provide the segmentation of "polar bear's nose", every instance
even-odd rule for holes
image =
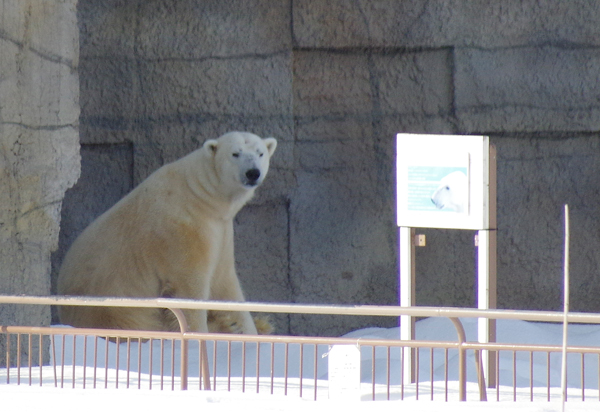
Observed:
[[[260,177],[261,173],[259,169],[254,168],[248,170],[245,175],[249,182],[250,183],[256,183]]]

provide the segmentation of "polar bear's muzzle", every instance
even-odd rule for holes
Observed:
[[[247,170],[244,175],[244,185],[249,186],[255,186],[259,184],[260,182],[261,175],[261,171],[260,170],[256,168],[252,168],[252,169]]]

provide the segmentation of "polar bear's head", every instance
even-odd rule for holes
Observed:
[[[465,213],[468,205],[468,180],[466,175],[460,171],[455,171],[445,176],[440,180],[440,184],[432,195],[431,199],[437,209],[443,209],[445,208],[453,210],[459,213]]]
[[[254,189],[262,183],[268,171],[270,159],[276,148],[277,142],[275,138],[261,138],[255,134],[244,132],[230,132],[214,140],[208,140],[202,145],[212,158],[215,172],[221,186],[231,192],[242,190]]]

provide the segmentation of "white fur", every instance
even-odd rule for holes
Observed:
[[[64,260],[58,279],[58,294],[70,295],[113,296],[124,297],[167,297],[240,301],[244,298],[234,266],[233,219],[262,182],[269,169],[269,161],[277,145],[275,138],[262,139],[252,133],[232,132],[213,140],[206,141],[202,147],[179,160],[161,167],[125,197],[91,224],[74,242]],[[59,311],[61,322],[80,327],[88,327],[151,330],[177,330],[176,321],[169,311],[157,309],[96,308],[90,307],[62,307]],[[191,330],[206,332],[208,328],[206,311],[184,311]],[[248,312],[230,314],[241,332],[255,334],[256,328]]]
[[[466,175],[460,171],[456,171],[447,175],[440,180],[440,184],[433,194],[431,199],[437,209],[450,209],[460,213],[464,213],[467,211],[468,201],[468,180]]]

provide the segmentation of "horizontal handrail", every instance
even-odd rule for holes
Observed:
[[[562,323],[564,319],[564,312],[496,309],[480,309],[418,306],[409,307],[368,305],[334,305],[298,304],[216,301],[208,301],[185,299],[161,298],[122,298],[78,296],[21,296],[0,295],[0,304],[15,304],[81,306],[143,307],[147,308],[192,309],[263,312],[270,313],[288,313],[340,315],[385,316],[395,316],[406,315],[420,317],[472,318],[509,319]],[[568,323],[577,323],[600,324],[600,314],[577,312],[570,312],[567,317]]]
[[[203,340],[272,343],[317,344],[346,344],[372,346],[444,348],[458,348],[461,343],[456,342],[416,340],[404,341],[376,338],[313,337],[297,336],[262,335],[246,335],[215,333],[189,332],[182,334],[178,332],[163,332],[151,331],[153,339],[174,339]],[[0,333],[20,333],[86,336],[90,335],[115,338],[148,338],[148,331],[129,330],[58,327],[6,326],[0,324]]]

